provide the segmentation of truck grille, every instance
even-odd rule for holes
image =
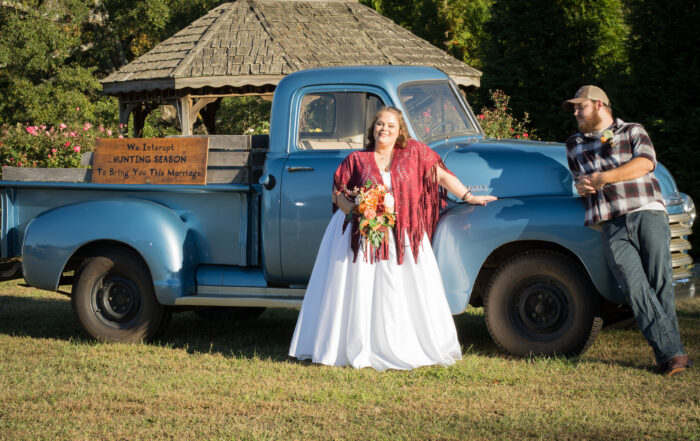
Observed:
[[[669,220],[671,232],[671,243],[670,247],[672,259],[673,273],[674,279],[680,279],[692,276],[693,261],[692,257],[688,254],[688,250],[691,249],[691,245],[687,238],[688,235],[692,234],[692,230],[690,224],[690,215],[686,213],[669,215]]]

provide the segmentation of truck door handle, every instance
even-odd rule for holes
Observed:
[[[291,166],[287,166],[286,169],[289,172],[308,171],[314,171],[314,168],[306,166],[297,166],[293,167]]]

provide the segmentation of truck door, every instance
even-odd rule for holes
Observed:
[[[375,114],[389,99],[381,99],[379,90],[374,93],[345,87],[341,90],[325,88],[304,88],[296,98],[297,119],[296,134],[289,146],[289,154],[282,173],[280,219],[280,241],[281,269],[284,279],[292,283],[306,283],[310,275],[323,234],[332,215],[331,195],[333,174],[340,163],[351,151],[363,148],[366,142],[367,130]]]

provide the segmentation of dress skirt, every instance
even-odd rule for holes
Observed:
[[[355,263],[350,243],[351,227],[342,232],[345,215],[338,209],[326,229],[305,295],[289,350],[289,356],[333,366],[371,367],[377,370],[396,369],[409,369],[433,364],[449,365],[461,359],[461,350],[437,265],[428,237],[424,235],[416,263],[408,242],[403,264],[397,265],[394,238],[390,235],[389,260],[366,261],[361,248]]]

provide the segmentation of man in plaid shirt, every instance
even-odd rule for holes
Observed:
[[[568,165],[574,177],[577,193],[586,199],[585,225],[601,229],[607,262],[619,285],[625,293],[639,327],[654,351],[658,372],[671,376],[683,371],[692,365],[680,340],[672,282],[673,276],[670,252],[670,230],[660,186],[653,172],[656,165],[655,151],[647,133],[641,125],[613,118],[609,100],[604,91],[596,86],[582,86],[573,99],[563,102],[564,109],[573,112],[580,130],[566,141]]]

